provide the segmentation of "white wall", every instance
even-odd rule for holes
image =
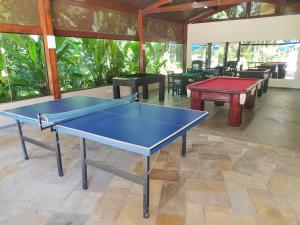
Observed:
[[[271,17],[252,19],[238,20],[215,22],[196,24],[190,24],[188,27],[187,59],[187,65],[191,66],[191,56],[192,44],[200,43],[219,42],[227,42],[250,41],[277,40],[281,40],[300,39],[300,15],[292,15],[288,16],[283,16]],[[300,55],[299,53],[298,64],[295,80],[271,80],[270,85],[273,86],[292,88],[300,88]]]

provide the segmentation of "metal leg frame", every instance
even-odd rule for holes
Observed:
[[[144,218],[149,218],[150,214],[149,213],[149,182],[150,160],[150,156],[143,156],[144,172],[143,178],[135,175],[103,163],[90,159],[87,158],[87,154],[86,152],[87,146],[86,141],[83,137],[81,140],[81,151],[82,173],[82,182],[83,188],[84,190],[88,189],[87,172],[87,165],[92,166],[120,177],[138,184],[143,185],[143,214]]]
[[[57,162],[58,172],[59,176],[63,176],[63,172],[61,156],[59,138],[59,136],[57,131],[55,131],[55,146],[52,146],[41,142],[23,135],[22,126],[20,122],[21,121],[16,121],[19,133],[19,135],[23,151],[25,161],[29,159],[26,146],[26,142],[27,142],[40,147],[48,150],[52,152],[56,153]]]
[[[185,132],[182,136],[182,156],[185,156],[186,154],[186,145],[187,135]]]
[[[83,138],[82,137],[81,144],[81,154],[82,170],[82,185],[84,190],[87,190],[88,189],[87,174],[87,169],[86,152],[86,140]]]
[[[22,126],[19,120],[16,121],[18,128],[19,136],[22,147],[24,158],[26,160],[28,160],[29,159],[27,151],[25,142],[22,129]]]
[[[58,131],[55,130],[55,136],[56,148],[55,150],[57,162],[58,173],[61,178],[63,175],[62,160],[61,158],[60,143]]]
[[[145,218],[149,218],[150,215],[149,210],[149,188],[150,190],[149,183],[149,177],[150,161],[150,157],[148,156],[143,156],[144,171],[143,188],[143,217]]]

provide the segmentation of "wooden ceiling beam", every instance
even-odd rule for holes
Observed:
[[[203,12],[196,16],[191,18],[186,22],[189,23],[196,23],[203,20],[203,19],[208,17],[212,15],[235,6],[236,5],[232,5],[228,6],[220,7],[216,9],[211,9],[205,12]]]
[[[27,34],[37,35],[41,35],[42,33],[41,27],[39,26],[28,26],[13,24],[4,23],[0,23],[0,32],[7,33]]]
[[[109,1],[101,0],[71,0],[71,1],[79,3],[92,5],[97,7],[110,9],[118,11],[130,13],[138,15],[139,9],[131,7],[121,4],[114,3]]]
[[[159,0],[153,4],[150,5],[143,10],[144,14],[148,11],[152,11],[160,7],[165,4],[172,2],[174,0]]]
[[[205,1],[179,4],[169,6],[161,7],[155,9],[149,10],[145,13],[148,14],[158,13],[169,12],[182,11],[196,9],[210,7],[219,6],[223,6],[234,5],[243,3],[247,2],[251,2],[253,0],[209,0]]]

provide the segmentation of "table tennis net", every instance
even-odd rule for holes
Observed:
[[[79,118],[87,116],[91,114],[99,112],[113,108],[129,104],[136,101],[138,98],[138,94],[133,94],[135,95],[125,96],[118,100],[113,100],[104,102],[91,106],[72,110],[59,113],[49,114],[38,114],[39,124],[41,129],[43,130],[54,126],[60,123],[61,123],[73,120]]]

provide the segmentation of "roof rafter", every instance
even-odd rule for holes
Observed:
[[[188,23],[196,23],[202,21],[203,19],[208,17],[212,15],[222,11],[230,8],[237,5],[238,4],[233,5],[220,7],[216,9],[211,9],[205,12],[203,12],[196,16],[191,18],[186,22]]]
[[[144,8],[144,12],[146,12],[154,10],[160,7],[165,4],[170,3],[168,2],[172,2],[172,0],[159,0],[153,4],[149,5],[148,7]]]
[[[81,3],[93,5],[98,7],[110,9],[119,11],[124,12],[135,14],[138,14],[138,9],[119,4],[108,1],[102,0],[73,0],[71,1]]]
[[[195,2],[191,3],[187,3],[172,5],[149,10],[146,12],[144,13],[148,14],[159,13],[165,12],[169,12],[182,11],[195,9],[209,7],[219,6],[232,5],[239,4],[252,1],[253,0],[206,0],[208,1]]]

